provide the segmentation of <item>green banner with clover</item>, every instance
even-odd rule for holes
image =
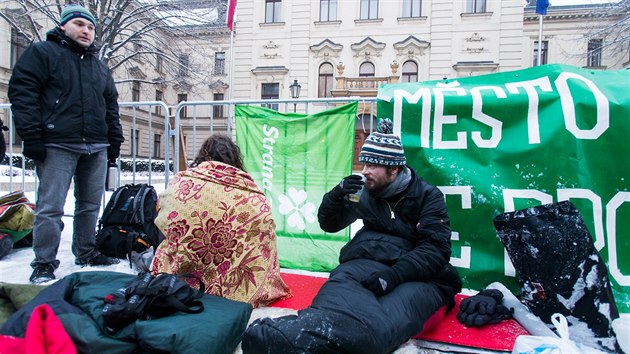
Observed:
[[[523,70],[462,78],[415,83],[385,85],[379,88],[377,108],[379,117],[393,117],[395,131],[401,136],[409,164],[431,183],[440,187],[445,194],[453,231],[451,263],[457,267],[467,288],[480,289],[495,281],[499,281],[516,290],[515,271],[494,229],[493,218],[500,213],[517,210],[536,205],[569,200],[577,207],[588,227],[596,248],[606,263],[618,309],[623,312],[630,312],[630,171],[628,138],[630,134],[630,70],[592,70],[563,65],[547,65]]]
[[[324,194],[344,177],[351,173],[355,123],[358,103],[356,102],[310,115],[294,113],[282,113],[262,107],[235,105],[236,140],[244,157],[245,167],[266,195],[271,205],[275,221],[280,265],[287,268],[296,268],[317,271],[329,271],[338,264],[339,249],[349,240],[349,227],[337,233],[325,233],[319,226],[317,219],[317,210]]]

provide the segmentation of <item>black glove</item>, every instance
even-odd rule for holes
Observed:
[[[366,279],[360,282],[364,287],[374,293],[378,297],[384,296],[393,290],[397,286],[401,283],[401,281],[397,273],[393,268],[373,273]]]
[[[120,153],[120,144],[110,144],[110,145],[107,149],[107,158],[110,163],[114,163],[115,164],[116,159],[119,157]]]
[[[511,317],[511,310],[502,305],[503,293],[496,289],[488,289],[480,292],[478,294],[465,299],[460,304],[460,310],[457,316],[459,322],[468,326],[481,326],[488,323],[497,323],[503,320]]]
[[[497,323],[503,320],[511,318],[513,310],[508,308],[503,305],[497,305],[494,312],[491,314],[480,314],[479,312],[475,312],[470,314],[460,311],[457,315],[458,321],[468,327],[478,327],[482,326],[486,324],[492,324]]]
[[[503,297],[503,293],[496,289],[486,289],[473,296],[467,298],[462,300],[460,304],[460,312],[465,312],[469,314],[477,312],[481,314],[490,314],[494,313],[498,304],[501,304]]]
[[[46,155],[46,148],[42,140],[35,140],[31,141],[23,141],[23,150],[22,154],[27,157],[35,161],[44,162]]]
[[[336,186],[331,190],[330,195],[332,199],[340,200],[346,195],[355,193],[362,188],[365,183],[360,175],[354,175],[354,174],[346,177]]]

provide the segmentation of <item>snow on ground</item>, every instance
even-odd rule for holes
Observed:
[[[129,263],[123,260],[119,264],[103,267],[93,267],[89,266],[83,267],[74,264],[74,257],[71,251],[72,229],[72,217],[74,206],[74,195],[70,188],[65,205],[64,228],[58,254],[60,266],[55,272],[55,276],[59,279],[74,272],[104,270],[132,274],[137,274],[138,270],[130,267]],[[34,257],[32,248],[14,249],[10,254],[0,260],[0,282],[23,284],[27,284],[32,270],[30,263]],[[394,354],[433,354],[451,352],[454,348],[447,345],[431,342],[411,340],[402,345]],[[292,310],[273,308],[262,308],[254,310],[250,319],[250,323],[257,318],[264,317],[276,317],[296,313]],[[35,178],[31,173],[24,178],[25,194],[31,202],[35,202],[35,194],[34,190]],[[4,168],[8,166],[0,166],[0,196],[9,193],[8,185],[10,177]],[[147,183],[147,177],[138,173],[135,178],[129,174],[121,175],[121,184],[132,183]],[[153,175],[151,183],[159,194],[165,188],[163,175],[159,176]],[[17,171],[12,180],[14,190],[21,189],[22,183],[21,170]],[[328,273],[320,273],[297,270],[283,269],[283,271],[310,275],[323,276],[327,277]],[[630,314],[622,314],[624,328],[630,328]],[[351,235],[363,225],[360,220],[351,226]],[[476,291],[464,288],[463,293],[469,295],[474,295]],[[112,192],[106,192],[103,202],[104,207]],[[490,351],[478,350],[465,351],[475,353],[493,353]],[[234,354],[241,353],[240,346]],[[461,352],[462,346],[456,351]],[[574,332],[572,337],[576,337]]]

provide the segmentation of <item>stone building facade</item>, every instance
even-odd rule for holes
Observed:
[[[524,6],[523,0],[316,0],[239,0],[233,40],[224,25],[186,29],[187,44],[183,46],[179,38],[168,38],[169,45],[180,46],[180,61],[185,59],[189,77],[175,83],[166,77],[155,57],[146,56],[132,65],[114,72],[121,102],[142,101],[164,101],[172,116],[179,101],[198,101],[249,100],[275,98],[291,99],[289,86],[296,80],[301,86],[300,98],[375,97],[379,84],[434,80],[516,70],[537,65],[539,18],[533,6]],[[605,45],[609,38],[593,35],[606,25],[619,20],[622,15],[608,12],[603,5],[551,6],[543,20],[542,63],[560,63],[596,69],[621,69],[630,67],[629,50],[608,50]],[[127,142],[123,148],[123,156],[163,158],[165,110],[153,106],[121,109]],[[195,153],[190,137],[200,140],[211,131],[226,131],[228,105],[195,108],[189,107],[180,111],[181,142],[185,144],[188,157]],[[26,44],[0,17],[0,103],[8,103],[6,92],[13,65]],[[316,103],[309,106],[309,112],[327,107]],[[51,27],[52,23],[39,23],[42,32]],[[6,121],[6,110],[0,110],[0,118]],[[364,136],[357,134],[356,140],[359,145]],[[14,146],[19,152],[19,138]],[[149,129],[149,115],[153,124]]]

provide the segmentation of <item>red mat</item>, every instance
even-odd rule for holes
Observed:
[[[295,274],[289,273],[281,273],[282,278],[293,293],[293,297],[286,299],[276,301],[269,306],[274,307],[285,308],[299,310],[303,309],[311,305],[313,299],[321,287],[328,278]]]
[[[480,328],[466,327],[457,321],[456,316],[460,301],[468,296],[458,294],[455,299],[456,307],[446,314],[444,318],[433,326],[428,323],[435,319],[433,317],[424,325],[428,328],[413,338],[468,347],[500,351],[511,351],[517,336],[529,333],[515,320],[508,320],[495,324],[486,325]],[[282,277],[293,293],[293,297],[275,302],[269,306],[299,310],[308,307],[327,278],[289,273],[281,273]]]
[[[456,302],[454,309],[448,312],[444,318],[438,325],[423,332],[413,338],[431,341],[453,344],[470,347],[501,351],[512,351],[515,340],[520,335],[525,335],[529,334],[518,322],[512,319],[503,321],[496,324],[489,324],[479,328],[475,327],[467,327],[459,323],[456,317],[461,300],[468,296],[457,294],[455,298]]]

